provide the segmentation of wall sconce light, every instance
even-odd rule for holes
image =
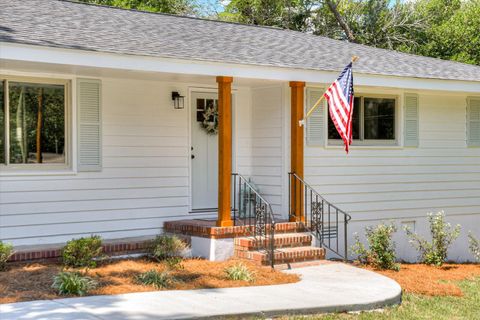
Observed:
[[[184,109],[184,96],[182,96],[177,92],[172,92],[172,99],[174,103],[174,109]]]

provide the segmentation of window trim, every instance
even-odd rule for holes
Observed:
[[[360,127],[360,136],[363,137],[364,135],[364,98],[372,98],[395,99],[395,113],[394,111],[395,118],[394,123],[395,139],[391,140],[387,140],[365,139],[362,140],[358,139],[353,139],[351,146],[354,147],[358,146],[360,147],[365,146],[384,147],[395,147],[399,146],[400,124],[400,96],[392,94],[379,94],[359,93],[354,96],[357,98],[361,98]],[[340,139],[331,139],[328,137],[329,113],[328,108],[326,108],[327,115],[326,116],[326,133],[327,147],[334,146],[342,146],[344,142]]]
[[[34,173],[39,172],[40,174],[47,173],[71,173],[72,165],[72,82],[70,79],[58,78],[51,78],[23,76],[15,76],[4,74],[0,74],[0,81],[3,81],[5,91],[4,98],[5,124],[4,122],[5,136],[5,163],[0,164],[1,175],[10,174]],[[51,84],[64,86],[64,99],[65,103],[64,107],[65,117],[64,125],[65,137],[65,162],[56,164],[55,163],[45,164],[10,164],[10,130],[9,125],[10,119],[9,82],[20,82],[38,84]]]

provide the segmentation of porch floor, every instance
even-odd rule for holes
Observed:
[[[254,226],[249,219],[237,220],[237,225],[229,227],[220,227],[216,226],[216,220],[210,219],[186,219],[184,220],[169,221],[164,223],[164,231],[170,233],[209,238],[218,239],[241,237],[253,235]],[[275,233],[282,233],[302,231],[300,223],[290,222],[285,219],[281,219],[276,222]]]

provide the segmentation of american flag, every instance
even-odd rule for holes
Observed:
[[[345,150],[348,154],[350,144],[352,143],[352,121],[353,109],[354,93],[353,84],[352,63],[349,63],[345,68],[337,79],[327,90],[324,94],[324,96],[328,102],[330,116],[335,126],[345,145]]]

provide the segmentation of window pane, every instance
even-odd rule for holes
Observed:
[[[9,84],[10,114],[10,163],[65,163],[65,108],[64,85],[37,84],[12,82]]]
[[[395,140],[395,99],[368,98],[364,98],[364,126],[365,124],[364,135],[365,139],[380,140]]]
[[[197,99],[197,110],[196,114],[197,122],[202,122],[204,121],[204,117],[205,105],[205,99]]]
[[[5,163],[5,111],[4,100],[5,102],[4,95],[4,83],[2,80],[0,83],[0,163]]]
[[[353,139],[360,139],[360,108],[361,98],[357,97],[359,98],[354,98],[354,106],[352,122],[352,133]],[[341,139],[341,138],[337,131],[331,118],[329,112],[328,131],[328,138],[331,139]]]

